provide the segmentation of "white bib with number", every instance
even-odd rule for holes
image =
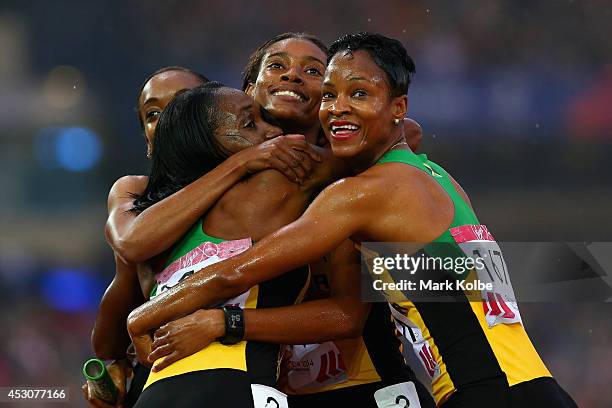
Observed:
[[[404,338],[412,345],[413,351],[432,380],[437,378],[442,373],[439,365],[434,358],[428,342],[424,337],[419,327],[406,316],[389,304],[390,310],[397,329]]]
[[[253,399],[255,408],[289,408],[286,394],[283,393],[274,388],[267,386],[259,384],[252,384],[251,386]]]
[[[199,270],[216,263],[234,256],[249,249],[252,245],[251,238],[241,239],[242,240],[225,241],[218,244],[208,241],[201,244],[190,251],[167,266],[163,271],[156,275],[156,285],[152,298],[170,289]],[[235,305],[244,309],[250,290],[224,303],[224,305]]]
[[[341,383],[348,380],[346,369],[340,351],[333,341],[330,341],[318,344],[296,345],[292,346],[292,354],[288,362],[288,375],[287,375],[289,386],[294,389],[298,389],[315,386],[318,387]]]
[[[413,382],[405,382],[403,383],[395,384],[378,390],[373,394],[378,407],[381,408],[419,408],[421,407],[415,385]]]
[[[451,234],[463,252],[475,262],[477,279],[484,284],[490,284],[493,290],[482,290],[481,295],[485,317],[489,327],[493,327],[499,324],[505,324],[522,323],[521,317],[507,267],[500,248],[485,225],[465,225],[449,229]]]

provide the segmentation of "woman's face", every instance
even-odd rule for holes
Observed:
[[[231,154],[235,153],[253,145],[257,145],[267,140],[283,134],[282,130],[277,126],[273,124],[274,120],[269,113],[264,110],[261,105],[252,98],[243,92],[236,89],[228,88],[221,89],[218,101],[221,114],[220,121],[215,133],[218,142],[223,148]]]
[[[308,40],[292,38],[280,41],[270,46],[263,57],[256,82],[247,88],[247,92],[278,120],[291,122],[303,127],[310,127],[317,124],[319,107],[321,98],[321,87],[326,61],[326,54],[317,46]]]
[[[159,116],[168,103],[173,99],[177,92],[194,88],[202,84],[202,80],[191,73],[179,70],[170,70],[153,76],[144,86],[139,99],[138,108],[138,112],[144,126],[144,130],[147,146],[148,155],[152,150],[154,135]]]
[[[403,118],[406,111],[406,96],[391,98],[385,72],[377,65],[366,51],[360,50],[353,52],[340,52],[333,57],[327,69],[322,90],[322,102],[320,107],[319,116],[326,136],[330,142],[335,156],[359,158],[370,163],[389,147],[389,140],[393,135],[393,118]]]

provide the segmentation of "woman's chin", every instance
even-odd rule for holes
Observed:
[[[306,122],[308,117],[313,117],[312,122],[318,121],[318,114],[314,114],[311,112],[306,112],[300,107],[293,104],[276,104],[272,105],[266,106],[266,110],[277,120],[284,122],[294,122],[299,123]]]
[[[332,152],[336,157],[343,158],[349,158],[353,157],[357,155],[360,149],[355,146],[349,146],[336,143],[332,142],[331,144],[332,148]]]

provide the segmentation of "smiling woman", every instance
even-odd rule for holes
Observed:
[[[327,60],[327,48],[320,40],[313,36],[302,33],[285,33],[272,38],[260,46],[252,55],[244,71],[243,90],[250,95],[275,117],[286,133],[294,133],[303,134],[309,142],[316,143],[320,132],[320,125],[318,119],[318,111],[321,99],[321,86]]]
[[[388,148],[388,142],[379,131],[392,123],[397,126],[407,107],[405,92],[411,82],[410,78],[415,72],[414,62],[409,57],[405,63],[405,69],[400,70],[390,65],[386,56],[378,57],[377,53],[385,54],[389,50],[377,50],[373,54],[367,47],[351,52],[350,48],[337,54],[328,67],[328,74],[323,85],[320,118],[321,122],[331,138],[334,155],[338,157],[352,157],[355,165],[357,156],[362,163],[359,167],[368,168],[380,155],[380,150]],[[392,100],[397,102],[389,105]]]

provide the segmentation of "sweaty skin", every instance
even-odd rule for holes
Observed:
[[[109,216],[106,225],[107,240],[115,252],[116,275],[102,298],[92,334],[92,346],[98,358],[109,359],[125,358],[125,351],[129,343],[129,337],[125,329],[125,322],[130,311],[147,299],[153,283],[153,270],[158,260],[143,262],[165,251],[233,185],[244,177],[264,169],[275,168],[291,179],[300,182],[306,179],[312,170],[312,161],[320,160],[319,154],[311,149],[302,136],[294,135],[273,139],[243,150],[229,158],[219,166],[183,189],[139,214],[129,211],[133,206],[134,195],[143,192],[149,178],[145,176],[123,176],[112,186],[108,199]],[[151,78],[144,87],[140,98],[139,113],[143,123],[148,147],[152,146],[154,132],[159,114],[176,92],[198,85],[202,82],[194,82],[193,74],[181,71],[166,71]],[[170,222],[159,222],[159,220],[173,220]]]
[[[210,235],[230,239],[249,237],[255,241],[294,220],[301,214],[309,201],[322,185],[334,176],[332,164],[336,163],[329,151],[320,148],[312,147],[325,160],[320,164],[315,165],[310,178],[299,184],[292,182],[277,171],[262,171],[236,184],[223,195],[205,216],[202,228]],[[274,137],[281,133],[281,129],[267,123],[261,115],[259,104],[244,93],[230,88],[225,88],[219,106],[221,111],[228,113],[217,131],[222,135],[222,139],[230,140],[235,139],[237,135],[244,135],[246,131],[243,125],[250,120],[256,122],[258,127],[266,127],[270,129],[268,137]],[[262,141],[253,139],[250,143],[259,143]]]
[[[367,241],[428,242],[438,237],[450,224],[453,212],[450,200],[446,194],[425,175],[404,165],[389,163],[365,171],[357,176],[336,182],[321,193],[300,219],[260,241],[250,250],[234,258],[211,266],[197,273],[174,288],[140,307],[130,314],[128,326],[131,336],[135,340],[174,318],[217,303],[240,293],[259,282],[268,280],[296,267],[312,262],[331,251],[349,237],[355,242]],[[380,197],[386,196],[389,191],[394,191],[394,199],[381,202]]]
[[[245,330],[244,339],[279,344],[301,344],[360,337],[369,311],[369,304],[359,301],[360,289],[358,276],[360,272],[360,258],[351,241],[347,240],[327,256],[329,273],[327,274],[331,293],[330,297],[284,307],[260,309],[245,309]],[[153,367],[153,371],[158,371],[181,359],[198,351],[225,334],[225,324],[223,312],[218,309],[201,309],[189,315],[165,324],[155,332],[151,355],[147,358],[151,363],[164,356],[168,356]],[[291,330],[286,329],[291,324]]]
[[[327,57],[319,47],[307,39],[289,38],[270,45],[262,58],[256,80],[247,86],[246,91],[265,107],[280,123],[285,130],[304,134],[309,142],[316,143],[321,131],[318,113],[321,97],[321,85]],[[269,340],[280,332],[270,326],[257,324],[258,320],[273,322],[279,329],[288,318],[306,320],[318,312],[311,307],[319,305],[320,313],[335,317],[325,320],[336,323],[311,332],[336,338],[358,336],[361,332],[368,311],[367,305],[349,303],[343,300],[355,297],[342,295],[344,290],[350,291],[350,285],[337,288],[334,298],[312,305],[303,311],[301,305],[296,308],[265,310],[257,313],[247,312],[250,321],[247,338],[255,340]],[[201,349],[211,341],[223,334],[215,334],[224,328],[221,315],[215,310],[197,312],[198,313],[173,322],[156,336],[156,352],[149,357],[149,362],[156,361],[156,355],[173,354],[157,365],[153,370],[159,370],[177,360]],[[345,258],[355,257],[355,251],[349,246],[349,253],[342,258],[339,254],[329,256],[332,262],[326,265],[331,269],[341,271],[356,267]],[[257,208],[251,207],[245,210],[254,213],[250,220],[269,221],[256,216]],[[236,191],[235,199],[239,199],[241,192]],[[260,338],[260,334],[267,334],[268,338]],[[278,227],[284,225],[278,222]]]
[[[197,181],[138,215],[128,211],[132,207],[133,195],[141,193],[146,186],[147,178],[143,176],[127,176],[117,181],[109,193],[109,216],[106,228],[106,237],[122,264],[101,303],[100,310],[92,336],[92,342],[97,355],[103,358],[113,358],[123,356],[128,343],[126,335],[113,336],[118,342],[109,342],[105,333],[125,333],[125,322],[128,312],[147,297],[152,285],[152,270],[143,262],[167,250],[231,186],[246,175],[274,167],[291,180],[302,183],[310,176],[313,162],[321,159],[304,140],[294,136],[272,139],[256,147],[243,150]],[[320,128],[317,116],[322,78],[321,72],[325,69],[326,55],[309,41],[288,41],[280,48],[271,48],[265,57],[260,74],[262,80],[252,89],[262,95],[274,101],[269,107],[283,124],[286,132],[304,134],[307,141],[315,144]],[[139,100],[139,115],[144,127],[148,153],[152,151],[154,131],[161,111],[178,91],[194,87],[194,75],[180,71],[168,71],[152,77],[145,86]],[[301,100],[285,96],[275,96],[271,94],[292,89],[302,96]],[[144,297],[134,295],[134,275],[138,275]],[[308,122],[291,122],[302,114],[310,118]],[[160,223],[160,219],[173,221]]]
[[[364,241],[429,242],[437,237],[450,225],[453,215],[452,201],[439,185],[420,170],[396,163],[372,166],[381,155],[398,142],[403,141],[403,128],[393,124],[395,119],[403,119],[406,112],[407,100],[406,96],[391,98],[382,72],[365,52],[358,51],[348,55],[338,55],[331,61],[326,74],[320,116],[326,135],[330,139],[334,155],[348,158],[356,175],[339,181],[326,188],[315,200],[300,219],[262,240],[250,250],[233,258],[202,270],[164,294],[135,310],[128,319],[128,326],[132,340],[146,348],[146,339],[150,331],[175,318],[204,307],[208,307],[242,292],[256,283],[270,279],[298,266],[315,261],[349,239],[356,243]],[[337,135],[331,129],[332,124],[341,120],[360,127],[349,135]],[[393,200],[380,199],[387,196],[393,191]]]
[[[359,273],[359,262],[350,262],[360,257],[350,245],[343,244],[327,257],[331,262],[316,262],[318,268],[324,267],[331,286],[331,297],[290,307],[245,311],[246,330],[244,339],[285,344],[299,344],[360,336],[370,307],[359,301],[359,286],[350,284]],[[318,119],[318,104],[314,105],[312,100],[321,98],[321,72],[325,70],[325,56],[318,47],[309,41],[301,39],[287,39],[271,45],[262,59],[261,68],[256,82],[247,86],[247,91],[260,102],[272,113],[293,129],[298,129],[315,141],[320,131],[320,123]],[[155,333],[152,353],[149,357],[149,363],[163,356],[169,356],[164,360],[152,369],[158,371],[180,359],[196,352],[224,334],[223,314],[216,310],[198,310],[194,314],[169,323]],[[422,139],[422,129],[416,121],[406,118],[403,123],[404,135],[411,148],[417,150]],[[315,122],[286,123],[292,119],[312,116],[312,112],[317,115]],[[287,322],[291,322],[298,330],[286,331]],[[274,95],[282,91],[291,91],[294,95]]]
[[[360,301],[360,255],[355,249],[352,241],[347,240],[327,256],[321,272],[327,275],[330,292],[330,297],[304,302],[297,305],[275,308],[244,310],[245,322],[244,340],[286,344],[318,343],[326,341],[357,337],[361,335],[369,310],[369,304]],[[165,356],[165,359],[153,366],[153,371],[159,371],[175,362],[200,350],[212,342],[225,335],[225,322],[223,312],[218,309],[200,309],[189,315],[167,323],[155,331],[151,354],[147,360],[151,363]],[[420,126],[414,121],[415,126],[404,134],[412,136],[413,142],[421,142]],[[462,188],[451,178],[456,189],[469,205],[469,200]],[[291,324],[291,330],[286,329]],[[318,262],[313,265],[322,264]]]
[[[301,214],[309,201],[330,179],[339,177],[333,173],[338,167],[329,150],[315,148],[324,160],[314,167],[310,178],[301,184],[293,183],[277,171],[262,171],[232,186],[210,210],[204,218],[203,227],[207,234],[229,240],[249,237],[256,241],[294,220]],[[219,99],[219,108],[226,116],[217,132],[220,144],[226,147],[234,140],[238,128],[243,127],[240,132],[242,140],[248,140],[252,143],[259,143],[264,137],[260,133],[273,133],[280,134],[281,130],[263,120],[259,104],[242,92],[228,88],[224,88]],[[248,135],[248,131],[242,126],[242,122],[254,121],[260,135],[260,140]],[[145,362],[149,352],[142,354],[137,346],[137,352],[141,361]],[[248,113],[243,119],[242,111]]]

